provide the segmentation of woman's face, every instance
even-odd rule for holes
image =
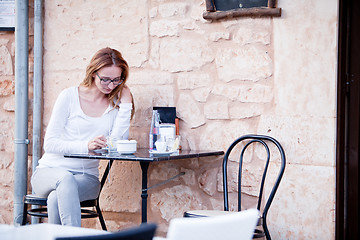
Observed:
[[[100,91],[105,94],[109,94],[112,90],[122,83],[122,81],[121,77],[122,71],[120,67],[114,66],[108,66],[100,69],[96,72],[93,75],[95,84]]]

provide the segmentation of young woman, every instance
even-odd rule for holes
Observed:
[[[31,179],[32,188],[36,195],[48,198],[48,223],[76,226],[81,226],[81,216],[80,201],[98,198],[100,186],[98,169],[99,161],[94,159],[85,159],[63,158],[64,153],[84,153],[105,147],[107,142],[106,138],[110,136],[119,139],[128,139],[130,120],[134,112],[133,100],[130,90],[126,85],[129,70],[126,62],[119,51],[109,48],[105,48],[98,51],[93,57],[86,70],[86,77],[78,87],[67,88],[61,92],[56,101],[46,132],[44,142],[44,153]]]

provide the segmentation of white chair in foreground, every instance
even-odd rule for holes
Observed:
[[[250,209],[239,212],[218,216],[210,217],[188,218],[177,218],[170,221],[166,239],[169,240],[241,240],[251,240],[258,220],[259,212],[257,209]],[[154,240],[159,240],[164,238],[155,237]]]

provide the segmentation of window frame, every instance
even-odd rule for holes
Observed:
[[[268,0],[268,2],[267,7],[242,8],[238,8],[225,11],[217,11],[215,5],[214,0],[205,0],[206,6],[206,12],[203,13],[203,18],[207,20],[218,20],[226,18],[243,17],[280,17],[281,15],[281,8],[277,8],[276,5],[277,1],[275,0]]]

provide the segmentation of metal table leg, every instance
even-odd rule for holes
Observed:
[[[142,219],[142,223],[146,223],[147,221],[147,199],[148,195],[147,190],[148,192],[147,185],[147,178],[148,172],[149,162],[140,162],[140,164],[142,172],[142,191],[141,195],[142,201],[142,208],[141,213]]]

